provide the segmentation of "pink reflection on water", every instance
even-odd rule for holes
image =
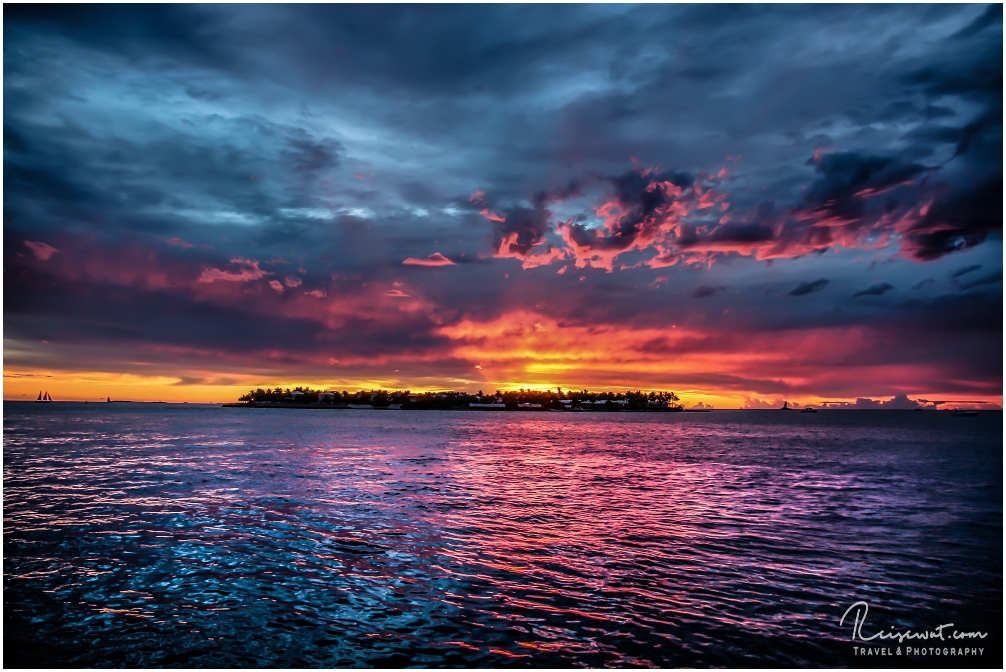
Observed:
[[[395,651],[410,651],[421,664],[448,664],[448,651],[464,651],[468,662],[494,666],[512,656],[531,656],[536,663],[611,665],[736,664],[760,641],[830,641],[825,617],[843,595],[863,590],[864,576],[878,584],[877,596],[923,605],[948,584],[964,595],[975,575],[974,537],[954,536],[954,521],[979,521],[990,504],[924,478],[950,453],[959,457],[1002,440],[935,417],[885,423],[849,414],[783,417],[756,412],[700,415],[377,412],[369,411],[269,412],[217,409],[212,414],[84,415],[34,428],[30,416],[5,429],[5,533],[15,552],[6,576],[24,582],[20,600],[30,605],[34,586],[89,611],[73,622],[88,632],[104,632],[95,617],[192,624],[206,641],[239,641],[263,663],[278,660],[261,632],[330,643],[318,663],[364,664],[379,640]],[[812,660],[811,652],[796,648],[777,661]],[[934,551],[942,535],[952,535],[957,546]],[[938,585],[926,580],[936,566],[944,568]],[[915,515],[911,527],[891,522]]]

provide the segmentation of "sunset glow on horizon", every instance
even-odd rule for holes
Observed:
[[[57,400],[231,402],[256,387],[413,391],[551,389],[675,391],[687,407],[758,408],[902,397],[1002,405],[1002,6],[734,6],[402,6],[155,6],[51,8],[5,7],[4,399],[31,400],[45,390]],[[825,37],[806,26],[829,25]]]

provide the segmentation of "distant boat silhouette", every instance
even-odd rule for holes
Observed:
[[[952,416],[963,417],[971,417],[978,416],[980,412],[973,410],[955,409],[951,414]]]
[[[818,413],[817,409],[807,406],[809,407],[806,407],[799,412],[803,413]]]
[[[40,391],[38,398],[37,397],[36,402],[51,402],[52,400],[47,391],[44,394]]]
[[[784,401],[784,406],[779,410],[794,410],[788,406],[788,401]]]

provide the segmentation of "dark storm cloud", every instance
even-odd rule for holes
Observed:
[[[956,279],[962,276],[972,272],[978,270],[982,267],[980,264],[972,264],[958,269],[951,273],[950,276],[952,279]]]
[[[759,221],[747,223],[729,223],[717,226],[707,233],[701,235],[698,231],[700,224],[683,225],[676,241],[677,245],[683,248],[687,248],[709,243],[732,243],[747,244],[768,242],[776,239],[775,233],[768,224]]]
[[[286,156],[290,157],[291,163],[301,170],[317,171],[335,168],[338,164],[338,158],[342,148],[339,143],[331,139],[314,140],[304,129],[297,129],[289,134],[287,141],[289,147],[286,151]]]
[[[723,286],[699,286],[692,294],[692,298],[702,298],[712,296],[720,291],[723,291],[727,288]]]
[[[793,289],[789,292],[789,296],[802,296],[823,290],[828,284],[830,280],[823,278],[813,281],[802,281]]]
[[[180,226],[237,221],[257,222],[286,216],[284,209],[319,206],[314,194],[319,178],[338,166],[341,145],[330,138],[317,138],[303,130],[253,117],[226,119],[210,117],[196,121],[204,135],[189,133],[184,128],[162,129],[158,135],[139,139],[102,139],[76,126],[53,130],[26,120],[20,122],[19,143],[32,149],[5,155],[5,181],[12,187],[5,205],[10,215],[47,209],[44,226],[59,225],[60,219],[91,220],[89,224],[155,231],[174,231]]]
[[[988,6],[981,16],[977,17],[973,22],[953,35],[952,37],[958,39],[966,39],[972,37],[986,29],[1002,23],[1003,17],[1003,10],[1002,5],[994,4]]]
[[[219,58],[222,53],[211,48],[216,41],[212,30],[206,30],[213,16],[192,5],[184,9],[170,5],[129,5],[23,4],[17,3],[4,8],[4,19],[8,29],[20,37],[33,32],[61,34],[77,42],[100,47],[116,53],[126,52],[135,55],[148,54],[152,51],[169,53],[178,58]]]
[[[991,273],[975,278],[971,278],[958,284],[962,290],[967,290],[986,285],[990,285],[1002,281],[1002,270]]]
[[[528,254],[531,248],[543,241],[548,228],[550,212],[542,208],[527,208],[516,206],[508,211],[503,221],[493,221],[493,248],[504,254],[510,253],[517,254],[522,256]]]
[[[910,101],[899,101],[888,105],[881,113],[874,115],[867,113],[856,118],[860,121],[864,121],[870,119],[878,121],[908,121],[922,119],[928,120],[955,116],[954,111],[947,107],[932,105],[920,106]]]
[[[886,282],[872,283],[869,287],[862,290],[857,291],[853,293],[852,297],[869,296],[879,296],[890,290],[894,289],[894,286]]]
[[[987,99],[999,97],[1001,102],[1002,84],[1002,69],[989,60],[981,59],[963,59],[930,66],[905,74],[904,79],[907,84],[920,88],[930,97],[935,98],[945,95],[959,95],[974,99]]]
[[[973,186],[963,187],[946,195],[938,195],[923,217],[905,232],[906,246],[918,260],[931,260],[953,252],[970,248],[982,244],[991,233],[1002,230],[1002,172],[997,176],[983,180]]]
[[[873,156],[850,152],[826,154],[813,162],[820,177],[810,185],[803,199],[803,207],[814,212],[846,220],[857,219],[863,216],[866,203],[864,196],[881,193],[911,182],[926,169],[918,164],[902,165],[891,157]]]
[[[1002,107],[987,112],[972,122],[960,129],[960,137],[953,158],[967,153],[973,142],[980,139],[994,139],[995,131],[998,127],[1000,136],[1003,118]]]
[[[659,222],[656,217],[658,212],[678,200],[682,192],[694,184],[695,178],[690,173],[679,171],[651,174],[638,170],[633,170],[614,177],[598,177],[594,179],[610,188],[611,199],[608,203],[617,207],[617,214],[612,215],[609,228],[603,236],[596,235],[596,230],[590,231],[582,224],[571,222],[568,226],[570,237],[580,247],[591,250],[624,250],[633,246],[638,237],[651,235]],[[653,184],[674,186],[668,188],[654,188]]]

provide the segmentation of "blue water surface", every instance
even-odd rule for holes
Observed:
[[[204,405],[32,403],[4,402],[4,663],[6,667],[323,667],[879,666],[999,667],[1002,662],[1002,414],[985,412],[969,419],[943,412],[877,411],[657,413],[579,413],[246,409]],[[893,648],[891,657],[860,656],[843,613],[858,600],[870,604],[863,633],[925,631],[949,622],[941,647],[982,647],[982,654],[892,653],[898,642],[868,643]],[[984,639],[950,641],[952,631],[988,633]]]

